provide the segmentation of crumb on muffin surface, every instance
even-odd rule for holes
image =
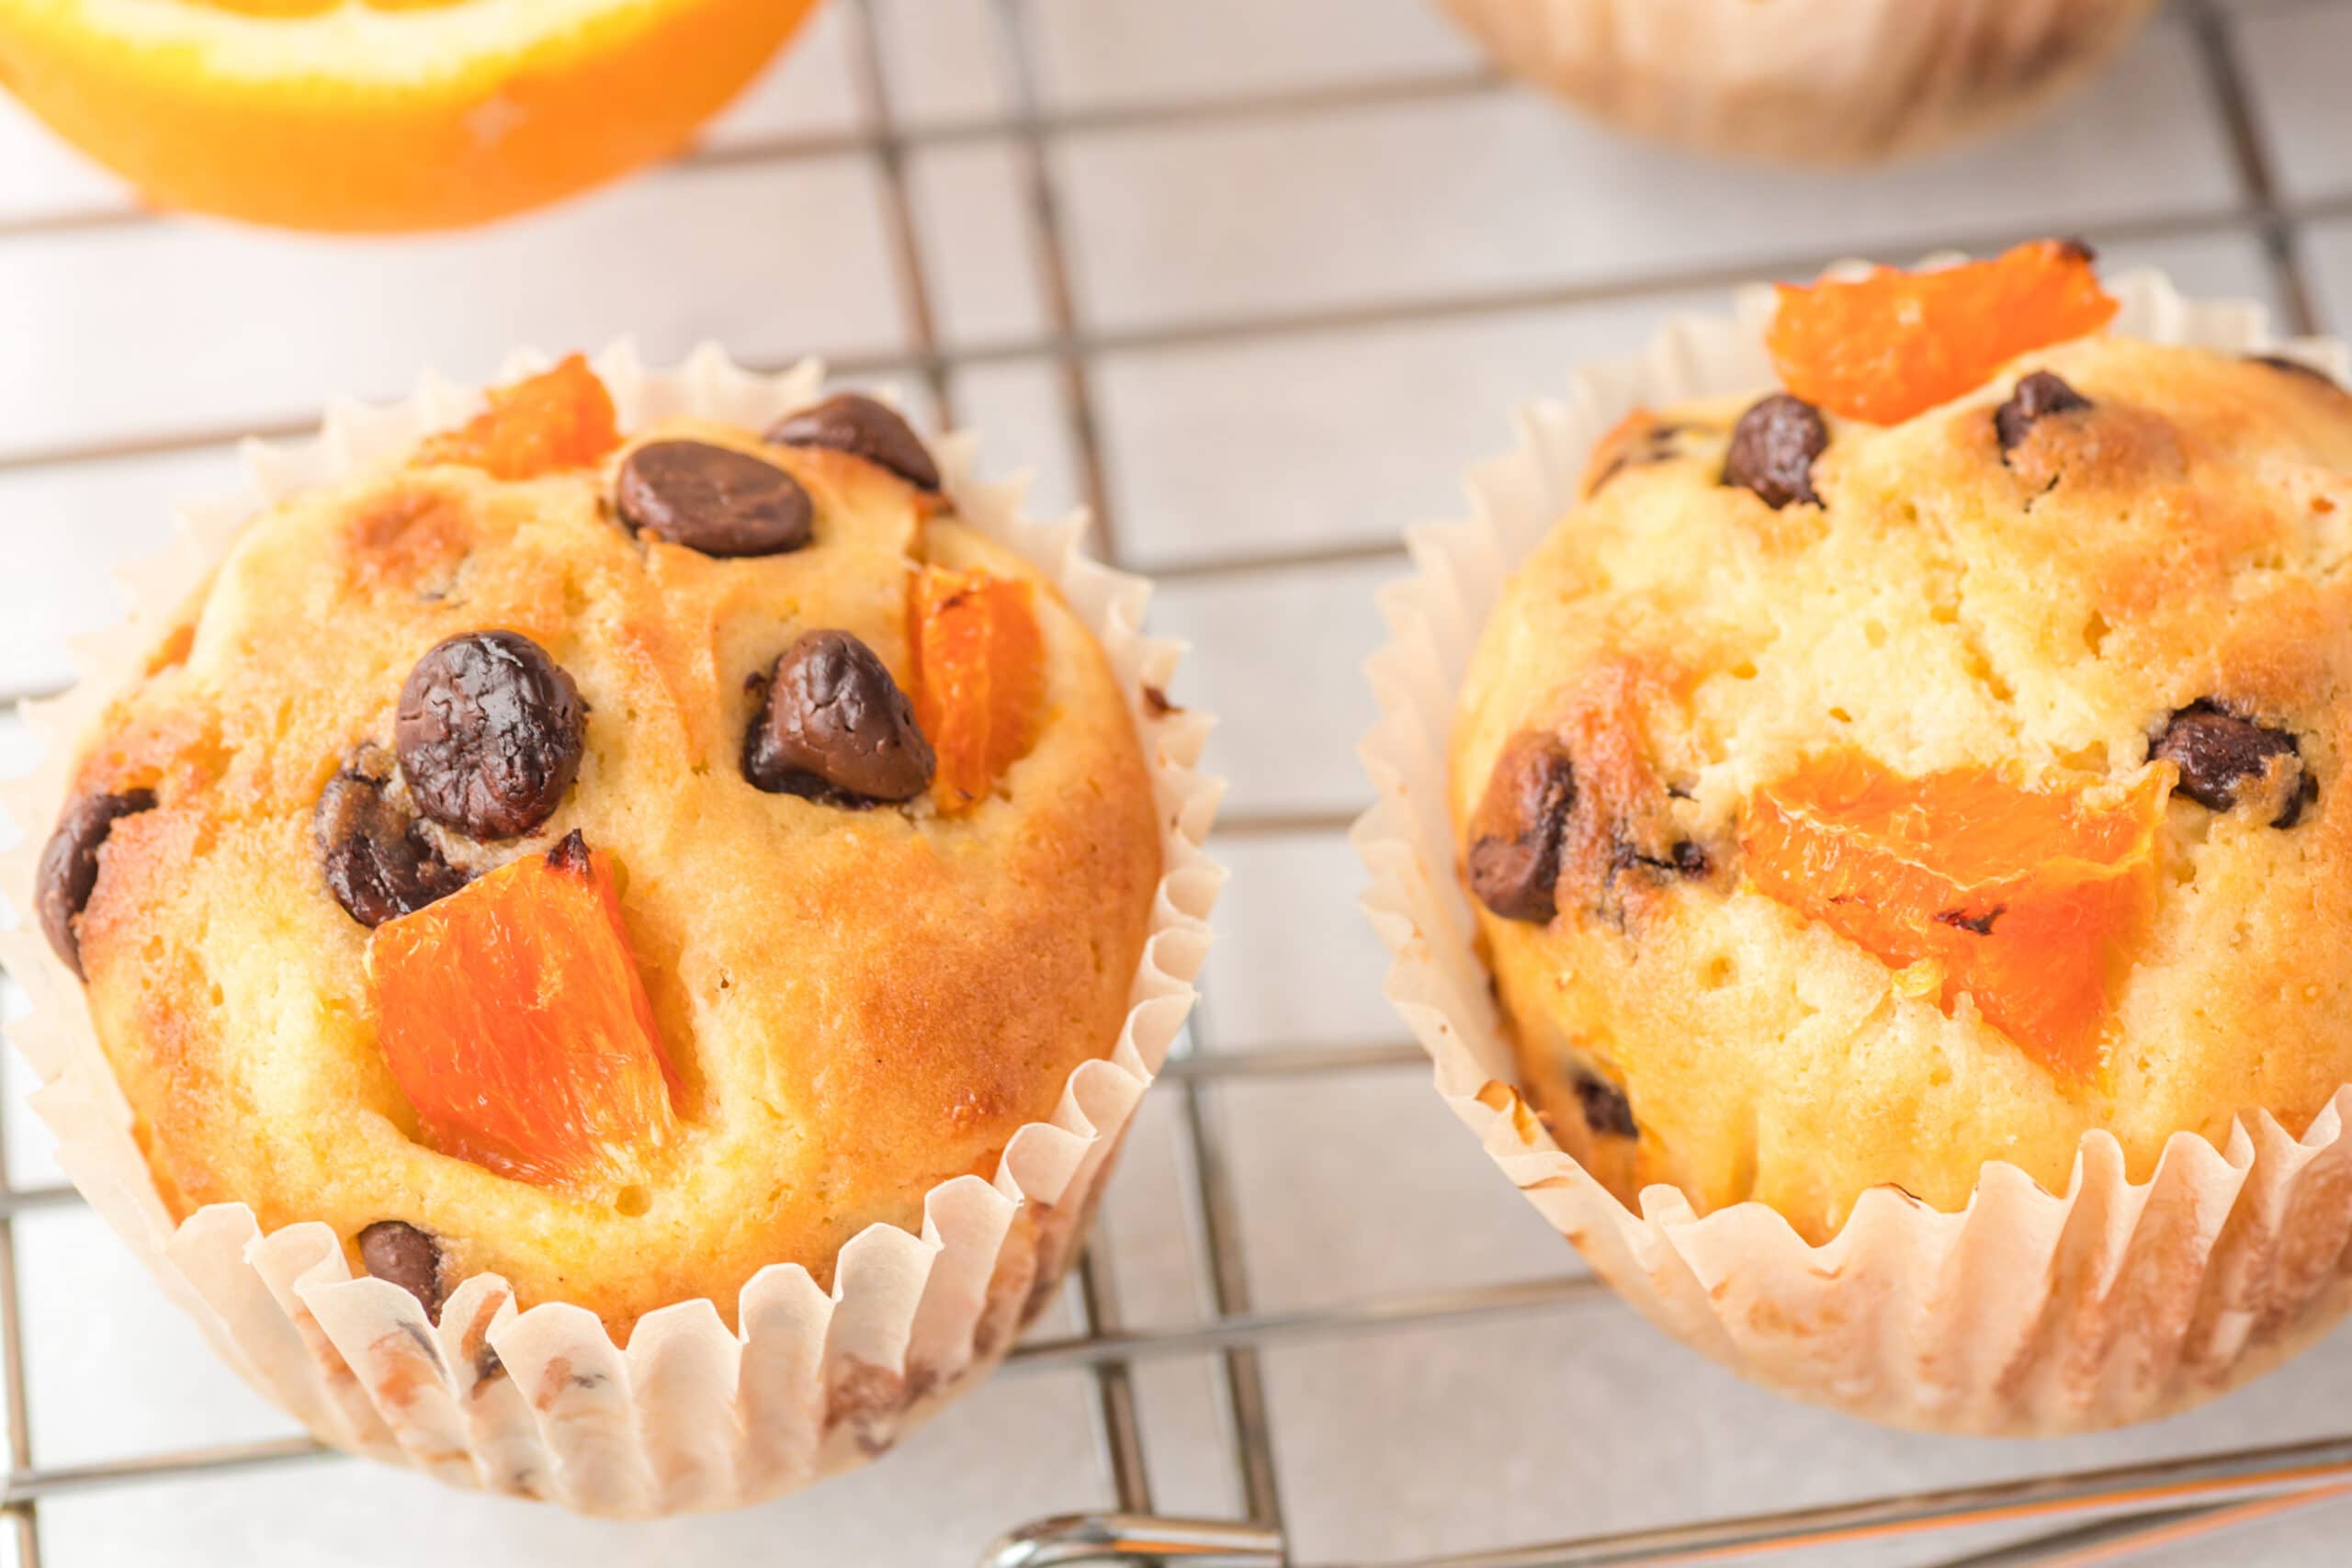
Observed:
[[[1652,1181],[1679,1186],[1702,1211],[1756,1198],[1817,1241],[1835,1231],[1862,1190],[1890,1183],[1945,1210],[1964,1205],[1984,1161],[2003,1158],[2063,1190],[2083,1133],[2109,1129],[2141,1178],[2176,1130],[2222,1139],[2238,1114],[2267,1109],[2296,1132],[2352,1074],[2352,806],[2340,797],[2352,639],[2352,400],[2324,377],[2282,365],[2100,336],[2027,354],[1971,395],[1884,428],[1731,399],[1631,416],[1593,454],[1582,502],[1522,563],[1490,617],[1460,695],[1450,799],[1464,877],[1530,1095],[1568,1149],[1625,1197]],[[2057,1072],[1976,1007],[1761,891],[1742,861],[1751,799],[1832,750],[1864,754],[1905,777],[2007,769],[2026,784],[2112,803],[2160,773],[2166,782],[2151,915],[2109,957],[2095,1071]],[[1544,744],[1564,749],[1575,803],[1553,829],[1536,808]]]
[[[656,1306],[708,1296],[731,1321],[740,1286],[766,1264],[799,1262],[828,1286],[839,1247],[874,1222],[920,1230],[924,1193],[957,1175],[989,1177],[1015,1129],[1052,1116],[1072,1069],[1117,1043],[1161,864],[1152,789],[1127,705],[1092,635],[1030,564],[956,518],[922,449],[830,450],[822,430],[778,437],[679,419],[635,432],[600,461],[506,480],[461,463],[399,464],[291,499],[255,519],[84,751],[75,799],[119,802],[63,920],[96,1026],[171,1213],[245,1201],[266,1230],[310,1219],[332,1224],[361,1264],[417,1289],[408,1227],[433,1238],[442,1286],[480,1271],[503,1275],[524,1306],[558,1299],[596,1311],[617,1336]],[[431,1146],[379,1046],[368,970],[371,922],[421,899],[468,897],[492,869],[556,849],[577,832],[610,870],[629,945],[672,1067],[680,1134],[634,1168],[551,1184],[510,1179]],[[901,688],[916,682],[910,578],[930,568],[1022,584],[1044,649],[1037,726],[985,797],[951,812],[929,797],[854,798],[787,772],[774,788],[747,775],[747,731],[763,722],[765,679],[797,638],[821,628],[849,634]],[[486,632],[527,638],[577,686],[576,775],[539,773],[516,832],[469,836],[429,818],[418,780],[384,778],[410,672],[445,640]],[[684,515],[637,527],[615,515],[616,478],[641,447],[690,442],[750,455],[793,481],[731,504],[727,533]],[[321,801],[340,783],[359,792],[334,819],[376,834],[358,871],[333,886],[322,860]]]

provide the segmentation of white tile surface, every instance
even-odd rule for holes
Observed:
[[[1028,509],[1038,516],[1061,516],[1081,503],[1067,400],[1057,367],[1045,360],[1022,360],[985,364],[959,370],[952,378],[959,424],[983,434],[980,466],[983,476],[1001,479],[1025,473],[1031,477]]]
[[[90,162],[59,139],[11,97],[0,93],[0,223],[51,219],[61,216],[119,211],[131,205],[130,192],[108,172]]]
[[[0,246],[0,335],[18,366],[43,365],[47,374],[0,377],[0,451],[109,439],[141,431],[226,428],[308,417],[330,395],[397,395],[426,363],[464,379],[487,376],[514,344],[592,347],[633,331],[651,357],[674,357],[703,338],[722,337],[753,361],[896,346],[899,334],[871,172],[845,156],[779,164],[673,170],[502,228],[452,237],[373,243],[295,238],[182,221],[27,237]]]
[[[2344,89],[2346,62],[2352,60],[2352,6],[2307,4],[2264,10],[2245,18],[2238,26],[2241,57],[2256,88],[2253,97],[2283,195],[2303,200],[2340,194],[2352,187],[2352,164],[2344,157],[2348,137],[2352,137],[2352,103]]]
[[[848,6],[820,6],[771,65],[707,129],[701,141],[707,146],[734,150],[795,139],[847,133],[865,123],[850,67]]]
[[[1063,152],[1084,303],[1093,322],[1111,329],[1394,300],[1463,290],[1508,290],[1734,264],[1751,258],[1879,247],[1906,252],[1972,234],[2073,231],[2155,212],[2219,211],[2233,200],[2235,178],[2214,129],[2203,77],[2182,28],[2154,28],[2092,95],[1983,148],[1883,171],[1841,176],[1735,169],[1617,141],[1528,94],[1488,92],[1403,106],[1099,132],[1069,139]]]
[[[918,242],[941,338],[952,347],[1037,337],[1045,331],[1045,312],[1034,265],[1035,254],[1021,158],[1011,140],[999,139],[922,148],[908,159],[907,176],[913,220],[922,228]]]
[[[1467,40],[1449,28],[1428,0],[1203,0],[1171,6],[1162,0],[1042,0],[1035,6],[1046,90],[1053,104],[1064,108],[1200,100],[1470,71],[1479,57]]]
[[[1205,1041],[1216,1051],[1298,1044],[1360,1044],[1406,1039],[1404,1028],[1380,991],[1388,965],[1386,952],[1354,903],[1366,876],[1341,833],[1332,832],[1218,837],[1212,849],[1233,877],[1214,915],[1218,938],[1208,961],[1201,1031]]]
[[[873,0],[885,49],[885,61],[895,118],[906,125],[965,124],[1009,113],[1013,102],[1004,71],[1005,41],[993,0]],[[836,5],[831,9],[845,12],[848,6]]]

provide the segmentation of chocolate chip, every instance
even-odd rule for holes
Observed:
[[[2297,775],[2285,805],[2271,825],[2290,828],[2300,820],[2307,799],[2315,798],[2316,784],[2301,769],[2296,738],[2283,730],[2265,727],[2232,713],[2211,699],[2201,699],[2174,715],[2154,745],[2152,757],[2171,761],[2179,769],[2178,792],[2211,810],[2228,811],[2236,806],[2243,781],[2263,775],[2275,757],[2294,757]]]
[[[41,855],[38,867],[36,902],[40,920],[53,950],[80,977],[83,974],[75,921],[86,906],[98,875],[100,852],[117,819],[153,809],[158,802],[153,790],[135,789],[127,792],[86,795],[74,799],[66,808]]]
[[[534,831],[554,813],[577,774],[584,742],[584,710],[573,682],[535,642],[514,632],[467,633],[437,644],[414,666],[400,695],[394,739],[400,764],[420,811],[443,825],[480,840],[514,838]]]
[[[779,446],[820,447],[843,452],[888,469],[921,489],[936,492],[942,488],[941,475],[929,451],[899,414],[876,400],[857,393],[842,393],[785,417],[766,433],[765,440]]]
[[[874,650],[846,631],[822,630],[805,633],[775,663],[760,709],[746,737],[743,768],[748,781],[767,793],[787,793],[854,805],[910,800],[928,787],[936,770],[933,750],[919,728],[910,703]]]
[[[585,876],[591,874],[593,867],[592,857],[583,834],[576,828],[556,844],[546,855],[546,863],[552,869],[577,876]]]
[[[447,1294],[441,1277],[441,1247],[433,1235],[405,1222],[389,1220],[373,1223],[359,1232],[356,1240],[362,1262],[369,1274],[401,1287],[417,1299],[430,1318],[436,1322]]]
[[[1638,1129],[1626,1097],[1621,1089],[1598,1077],[1579,1074],[1574,1082],[1574,1089],[1589,1129],[1598,1136],[1638,1137]]]
[[[313,811],[313,831],[326,886],[351,918],[369,929],[420,909],[466,886],[467,875],[449,864],[412,816],[386,796],[392,759],[379,748],[365,748],[329,781]]]
[[[1829,432],[1817,408],[1787,393],[1776,393],[1759,400],[1744,412],[1733,430],[1723,479],[1728,484],[1747,488],[1775,510],[1795,502],[1820,504],[1811,480],[1812,464],[1828,446]]]
[[[1962,908],[1946,908],[1934,913],[1933,919],[1939,923],[1980,936],[1989,936],[1999,918],[2007,912],[2007,904],[1997,904],[1977,914]]]
[[[2053,373],[2038,370],[2019,379],[2010,398],[1995,411],[1994,421],[1999,449],[2005,457],[2025,439],[2032,426],[2046,416],[2090,409],[2093,403]]]
[[[798,550],[814,538],[814,506],[808,493],[792,476],[771,463],[730,448],[690,440],[670,440],[638,447],[623,461],[616,483],[616,504],[622,518],[638,532],[717,558],[764,557]]]
[[[2053,242],[2062,256],[2086,265],[2096,264],[2098,253],[2089,243],[2078,237],[2062,237]]]
[[[1711,858],[1703,847],[1693,840],[1681,840],[1675,844],[1672,851],[1673,868],[1686,878],[1702,879],[1710,874],[1712,868]]]
[[[1547,925],[1557,914],[1555,886],[1559,874],[1561,842],[1577,794],[1573,763],[1564,745],[1550,736],[1532,731],[1514,739],[1498,761],[1475,819],[1480,829],[1470,849],[1466,864],[1473,895],[1495,915],[1509,919]]]
[[[2249,361],[2286,373],[2307,378],[2333,390],[2341,391],[2342,388],[2328,372],[2303,361],[2281,355],[2264,354],[2246,356]]]

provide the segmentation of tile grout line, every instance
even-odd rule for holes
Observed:
[[[6,1424],[11,1471],[29,1471],[35,1466],[29,1427],[29,1395],[27,1384],[23,1318],[14,1204],[0,1210],[0,1377],[5,1377]],[[17,1568],[40,1568],[41,1555],[37,1503],[28,1498],[11,1501],[8,1508],[16,1539]],[[0,1191],[13,1201],[18,1190],[8,1173],[8,1151],[5,1117],[0,1117]],[[0,1062],[0,1096],[15,1094],[14,1073]]]
[[[2222,132],[2245,194],[2254,206],[2253,223],[2291,334],[2307,336],[2317,331],[2313,290],[2301,263],[2299,224],[2282,204],[2265,134],[2256,111],[2251,78],[2239,56],[2234,23],[2213,0],[2196,0],[2188,20],[2209,87],[2222,118]]]
[[[897,292],[908,336],[916,350],[932,400],[934,428],[953,428],[955,422],[946,356],[941,353],[936,314],[928,284],[919,223],[908,186],[904,141],[894,118],[876,0],[860,0],[852,12],[857,19],[853,50],[862,106],[874,123],[869,146],[878,170],[885,197],[882,218],[899,286]]]
[[[1097,1398],[1098,1440],[1120,1512],[1148,1515],[1154,1507],[1149,1472],[1131,1364],[1123,1359],[1093,1361]],[[1098,1213],[1085,1241],[1077,1273],[1078,1294],[1084,1333],[1076,1343],[1089,1348],[1098,1348],[1122,1327],[1114,1265],[1110,1259],[1105,1228]]]

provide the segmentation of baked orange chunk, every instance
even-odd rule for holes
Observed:
[[[371,998],[381,1048],[430,1147],[514,1179],[553,1186],[628,1180],[677,1134],[676,1081],[629,945],[607,863],[574,833],[550,852],[510,863],[444,899],[377,928],[368,951]]]
[[[1026,581],[926,567],[917,571],[911,586],[910,617],[916,664],[915,706],[919,725],[937,755],[933,796],[939,812],[950,816],[968,811],[988,796],[1001,775],[1032,748],[1041,727],[1045,693],[1044,645],[1034,605],[1034,587]]]
[[[1909,778],[1849,748],[1816,757],[1750,797],[1742,838],[1747,874],[1758,890],[1833,930],[1898,969],[1930,963],[1921,985],[1940,983],[1940,1003],[1948,1013],[1962,992],[1970,993],[1981,1016],[2055,1074],[2079,1082],[2099,1068],[2111,970],[2144,928],[2155,899],[2166,777],[2161,769],[2113,804],[2093,804],[2082,790],[2026,788],[2012,770],[1963,769]]]
[[[1917,274],[1881,266],[1859,280],[1825,279],[1808,287],[1783,285],[1766,341],[1782,383],[1794,395],[1833,413],[1878,424],[1894,424],[1976,389],[2018,355],[2097,332],[2111,319],[2119,305],[2098,284],[2091,253],[2077,243],[2044,240],[2015,247],[1996,259]]]
[[[616,415],[609,392],[582,355],[574,353],[546,372],[489,392],[487,408],[462,427],[429,437],[420,446],[413,460],[419,464],[452,464],[478,468],[502,480],[526,479],[595,462],[619,444]]]

